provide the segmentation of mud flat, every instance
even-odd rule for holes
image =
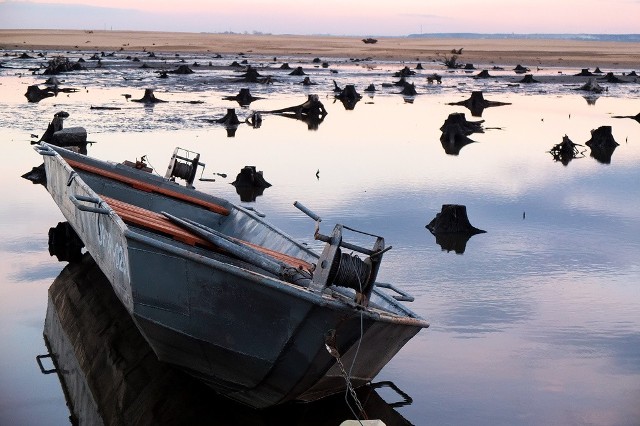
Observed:
[[[601,68],[625,70],[640,70],[640,43],[585,41],[546,39],[467,39],[386,37],[378,38],[376,44],[365,44],[360,37],[229,34],[121,31],[45,30],[13,30],[1,29],[0,34],[0,49],[9,50],[19,49],[31,50],[139,51],[144,49],[159,52],[207,52],[223,54],[242,53],[257,55],[286,55],[328,58],[369,58],[374,61],[440,61],[443,57],[452,55],[452,49],[464,49],[458,61],[483,66],[491,64],[508,65],[521,64],[530,67],[554,67]]]

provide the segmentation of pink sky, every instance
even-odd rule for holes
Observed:
[[[213,1],[199,0],[62,0],[0,1],[0,28],[34,28],[125,29],[221,32],[225,31],[274,33],[399,36],[424,32],[541,33],[640,33],[640,0],[540,0],[526,3],[516,0],[408,0],[379,2],[375,0],[269,0],[217,0]],[[78,7],[89,6],[106,8],[101,10]]]

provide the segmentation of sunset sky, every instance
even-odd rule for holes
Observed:
[[[399,36],[420,33],[465,32],[488,33],[602,33],[623,34],[640,32],[640,0],[539,0],[533,3],[514,0],[410,0],[388,1],[366,0],[213,0],[48,0],[14,1],[0,0],[0,28],[46,28],[183,31],[204,32],[257,32],[279,34],[319,34]]]

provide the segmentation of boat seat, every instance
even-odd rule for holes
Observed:
[[[223,253],[224,251],[209,241],[179,226],[172,222],[162,214],[127,203],[107,196],[99,195],[115,212],[124,222],[157,232],[189,245],[201,247]],[[249,246],[274,259],[278,260],[298,269],[302,269],[310,271],[314,268],[310,263],[296,257],[263,247],[262,246],[234,238],[235,241]]]
[[[202,207],[219,214],[226,216],[230,215],[230,210],[223,206],[167,188],[157,184],[145,182],[110,171],[70,159],[64,159],[72,168],[81,170],[127,184],[139,190],[156,193]]]

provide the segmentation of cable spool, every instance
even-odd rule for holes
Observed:
[[[338,248],[338,253],[331,266],[329,277],[329,282],[339,286],[351,288],[360,292],[366,287],[371,273],[371,264],[359,258],[358,256],[344,253]]]
[[[188,181],[192,174],[195,175],[195,171],[193,165],[191,164],[176,161],[172,172],[172,176],[176,177],[181,178]]]
[[[184,150],[180,148],[176,148],[170,162],[167,172],[165,176],[167,179],[172,178],[180,178],[185,180],[188,186],[192,186],[194,180],[196,175],[198,164],[204,166],[204,164],[199,163],[200,154],[195,154],[194,159],[179,155],[179,151],[184,151],[188,153],[192,152]]]

